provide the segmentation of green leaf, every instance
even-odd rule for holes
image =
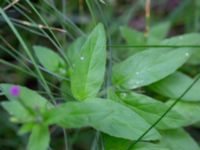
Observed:
[[[38,59],[41,64],[48,70],[54,73],[57,73],[61,75],[66,75],[66,65],[62,58],[55,52],[52,50],[48,48],[40,46],[34,46],[33,48]]]
[[[155,123],[165,112],[168,108],[169,106],[161,102],[150,97],[132,92],[123,93],[125,92],[120,92],[116,94],[118,95],[118,96],[125,105],[130,108],[135,112],[139,114],[142,117],[148,122],[151,124]],[[176,111],[170,111],[156,126],[156,128],[161,129],[165,129],[176,128],[184,126],[186,123],[187,119]]]
[[[83,45],[86,40],[86,38],[87,37],[84,36],[80,37],[73,42],[68,48],[67,51],[67,55],[70,60],[71,63],[72,61],[72,65],[76,60],[76,59],[80,58],[80,52]]]
[[[49,145],[50,140],[50,136],[49,131],[47,126],[41,125],[36,125],[33,129],[30,137],[28,145],[27,150],[47,150]]]
[[[188,46],[188,45],[192,46],[199,45],[199,41],[200,35],[199,33],[190,33],[188,34],[187,34],[176,36],[163,40],[160,44],[161,45],[169,45],[174,46],[172,45],[181,46]]]
[[[160,23],[155,25],[151,27],[150,32],[148,38],[148,44],[151,45],[160,43],[160,41],[164,39],[167,35],[167,34],[169,31],[170,26],[170,22],[162,22]]]
[[[200,48],[196,48],[194,53],[191,57],[188,62],[189,64],[196,65],[200,64],[200,60],[199,62],[200,58]]]
[[[2,102],[1,104],[4,109],[12,116],[14,117],[16,123],[17,122],[28,122],[33,120],[33,116],[32,115],[27,109],[23,107],[19,101],[15,100],[14,101],[10,101]]]
[[[162,145],[158,144],[149,143],[145,142],[141,142],[136,145],[135,146],[133,149],[134,150],[171,150]]]
[[[125,27],[121,27],[120,30],[123,38],[126,40],[127,44],[132,45],[143,45],[147,42],[145,42],[145,38],[144,33],[137,31],[131,28],[127,27],[123,26]]]
[[[122,36],[125,40],[127,44],[132,45],[146,45],[146,39],[143,32],[140,32],[133,29],[129,27],[124,26],[120,28],[120,29]],[[166,37],[170,27],[170,23],[168,22],[162,22],[157,24],[153,26],[152,25],[148,38],[148,44],[150,44],[151,45],[156,43],[157,44]]]
[[[83,100],[89,97],[95,97],[98,92],[99,91],[104,80],[105,67],[106,61],[106,38],[104,28],[102,24],[98,24],[89,36],[84,44],[81,49],[79,59],[76,60],[75,65],[72,72],[71,79],[71,86],[72,92],[75,98],[79,100]]]
[[[25,125],[24,123],[20,129],[19,129],[18,133],[19,135],[23,135],[24,134],[32,131],[32,130],[35,126],[35,124],[33,123],[25,123]]]
[[[49,111],[46,116],[48,124],[58,124],[65,128],[79,128],[89,126],[108,134],[112,136],[133,140],[138,139],[150,126],[146,121],[137,114],[128,108],[120,104],[110,100],[106,99],[99,99],[96,98],[92,99],[88,99],[83,102],[70,102],[61,105]],[[154,129],[146,135],[144,139],[149,140],[155,140],[160,138],[159,133]]]
[[[190,47],[186,48],[180,48],[176,49],[169,47],[170,48],[165,48],[149,49],[131,56],[127,59],[124,61],[120,63],[115,65],[113,71],[113,80],[114,84],[116,84],[128,89],[135,88],[147,85],[162,79],[171,74],[186,62],[190,55],[194,53],[194,48]],[[187,34],[174,37],[167,39],[161,42],[159,45],[172,46],[182,46],[195,45],[199,44],[200,34],[196,33],[190,33],[192,34]]]
[[[158,24],[157,24],[154,26],[152,26],[149,34],[148,39],[145,37],[143,32],[137,31],[129,27],[123,26],[124,27],[120,27],[121,34],[122,36],[125,40],[127,45],[143,46],[148,45],[159,44],[161,40],[163,40],[166,36],[168,32],[170,27],[170,23],[168,22],[162,22]],[[137,52],[141,51],[145,49],[145,47],[134,47],[130,48],[129,46],[129,48],[125,50],[123,49],[118,49],[117,51],[118,57],[123,59],[126,58],[131,55]]]
[[[173,74],[160,81],[157,82],[151,85],[150,84],[150,89],[157,93],[162,95],[173,99],[177,99],[194,81],[194,79],[190,78],[190,77],[180,72],[177,72]],[[198,82],[190,89],[182,99],[182,100],[187,101],[200,101],[200,82]]]
[[[103,134],[103,142],[106,150],[124,150],[128,149],[128,147],[131,143],[131,141],[125,139],[113,137],[105,134]]]
[[[184,116],[185,116],[186,122],[187,127],[189,125],[190,125],[194,124],[200,121],[200,116],[199,118],[200,110],[200,102],[188,102],[180,101],[173,107],[173,111],[174,110],[178,112]],[[171,104],[175,101],[173,100],[171,100],[166,103],[168,106],[173,105]]]
[[[174,130],[166,130],[161,132],[163,137],[162,140],[162,142],[166,144],[170,149],[171,150],[200,150],[199,146],[198,145],[187,132],[182,129],[178,129]]]
[[[43,114],[45,112],[49,109],[53,107],[54,106],[43,97],[38,94],[34,91],[27,88],[26,87],[18,86],[20,89],[20,93],[18,97],[11,96],[10,89],[14,86],[10,84],[0,84],[0,87],[2,91],[5,95],[11,101],[7,102],[3,102],[2,105],[10,114],[14,116],[19,120],[23,122],[31,121],[32,117],[39,115],[37,114],[39,113]]]
[[[112,79],[114,84],[122,87],[128,89],[133,89],[147,85],[148,85],[162,79],[171,74],[174,72],[185,63],[188,59],[191,53],[191,49],[180,48],[180,49],[169,50],[165,49],[151,49],[141,52],[129,57],[129,58],[124,61],[120,63],[115,65],[113,69],[113,75]]]
[[[61,81],[60,91],[63,98],[67,101],[71,100],[75,100],[72,94],[71,89],[70,82],[64,81],[62,83]]]
[[[106,150],[124,150],[128,149],[129,145],[133,142],[131,141],[119,138],[112,137],[104,134],[103,136],[103,140],[104,144]],[[131,150],[168,150],[170,149],[166,148],[165,147],[158,144],[155,144],[147,142],[140,142],[136,144]]]
[[[167,36],[171,23],[166,21],[167,22],[161,22],[151,27],[150,34],[150,36],[152,36],[156,37],[160,39],[163,39]]]
[[[140,32],[128,27],[124,26],[122,27],[120,27],[120,31],[122,36],[125,40],[127,45],[146,45],[146,38],[144,37],[144,33]],[[125,50],[123,48],[121,49],[116,49],[118,50],[113,52],[116,52],[119,58],[124,59],[133,54],[140,51],[144,50],[144,48],[139,48],[131,47],[133,48],[129,48]]]

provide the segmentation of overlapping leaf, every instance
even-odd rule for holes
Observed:
[[[173,107],[173,111],[174,110],[178,112],[184,116],[185,116],[186,121],[186,125],[191,125],[196,123],[200,121],[200,115],[199,117],[200,111],[200,102],[190,102],[180,101]],[[166,103],[169,106],[175,101],[173,100],[171,100]]]
[[[169,106],[161,102],[150,97],[132,92],[124,93],[118,93],[118,98],[120,98],[122,103],[123,103],[128,107],[132,109],[133,111],[137,113],[148,122],[151,124],[155,123],[165,112],[168,108]],[[187,119],[182,115],[175,111],[171,111],[157,124],[156,128],[160,129],[164,129],[177,128],[183,126],[185,126],[187,123]]]
[[[182,73],[178,72],[175,73],[162,80],[155,83],[150,86],[150,90],[151,89],[155,92],[162,95],[173,99],[177,99],[194,81],[193,79],[186,75]],[[200,82],[199,82],[195,84],[181,99],[185,101],[200,101]]]
[[[58,124],[63,127],[68,128],[77,128],[89,126],[93,127],[98,130],[99,130],[112,136],[118,137],[126,139],[135,140],[140,136],[141,136],[143,132],[147,130],[150,125],[142,118],[138,114],[134,112],[130,109],[113,101],[106,99],[89,99],[83,102],[69,102],[52,109],[46,116],[48,124]],[[154,129],[146,135],[144,139],[149,140],[155,140],[160,138],[159,133]]]
[[[163,144],[164,144],[170,148],[170,150],[200,150],[200,147],[198,145],[187,132],[182,129],[176,129],[174,130],[169,130],[163,131],[161,132],[163,137],[162,140]]]
[[[37,57],[39,61],[48,71],[59,74],[60,75],[64,75],[62,76],[66,75],[67,70],[66,66],[67,66],[64,61],[57,53],[50,49],[42,46],[34,46],[33,48]]]

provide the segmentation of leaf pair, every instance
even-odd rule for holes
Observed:
[[[132,92],[115,92],[117,93],[112,93],[110,94],[111,98],[117,100],[124,105],[128,107],[138,114],[149,123],[152,124],[156,122],[165,112],[168,108],[169,106],[164,103],[161,102],[150,97]],[[174,110],[175,111],[170,111],[156,126],[157,129],[169,129],[178,128],[183,126],[188,125],[188,120],[183,116]]]
[[[131,140],[136,140],[150,125],[142,118],[136,113],[130,109],[120,104],[115,102],[108,99],[104,99],[92,98],[88,99],[83,102],[70,102],[53,107],[47,100],[39,95],[35,92],[26,88],[20,86],[20,93],[19,97],[14,97],[9,93],[9,89],[13,86],[9,84],[1,84],[0,86],[4,94],[8,97],[10,101],[4,102],[3,101],[2,105],[10,114],[10,115],[15,117],[18,122],[24,124],[20,132],[32,132],[29,140],[28,149],[38,149],[45,150],[49,144],[49,135],[48,126],[55,124],[65,128],[78,128],[90,126],[98,130],[108,134],[112,136],[123,138]],[[149,140],[157,140],[161,138],[158,132],[154,129],[146,135],[144,139]],[[41,142],[38,143],[37,139],[40,139]]]
[[[108,99],[91,98],[83,102],[70,102],[61,105],[52,109],[47,115],[48,124],[58,124],[65,128],[79,128],[83,127],[88,126],[94,127],[96,129],[113,136],[118,137],[134,140],[138,138],[144,131],[150,127],[150,124],[149,124],[135,112],[124,106]],[[159,133],[154,129],[144,138],[147,140],[155,140],[160,138]]]

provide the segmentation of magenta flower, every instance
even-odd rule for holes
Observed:
[[[18,97],[20,94],[20,87],[15,85],[11,87],[9,92],[10,92],[11,95],[15,97]]]

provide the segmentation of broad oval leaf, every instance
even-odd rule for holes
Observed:
[[[125,105],[130,108],[135,112],[139,114],[142,117],[148,122],[151,124],[154,124],[167,110],[169,106],[164,103],[161,102],[150,97],[132,92],[126,92],[128,93],[121,92],[123,93],[117,93],[118,96]],[[156,128],[161,129],[165,129],[176,128],[181,127],[186,125],[187,119],[176,111],[170,111],[156,126]]]
[[[185,116],[186,122],[187,127],[189,125],[190,125],[200,122],[200,115],[199,117],[200,111],[200,102],[190,102],[180,101],[173,107],[173,111],[174,110],[178,112],[184,116]],[[174,102],[174,100],[170,100],[165,103],[169,106],[173,104],[172,103]]]
[[[191,33],[182,35],[175,36],[164,40],[160,43],[160,45],[164,45],[173,46],[171,47],[176,46],[188,46],[186,47],[194,46],[198,44],[199,46],[199,42],[200,34],[198,33]]]
[[[32,130],[32,132],[28,143],[27,150],[47,150],[49,146],[50,138],[50,134],[47,126],[43,125],[35,125]]]
[[[46,47],[40,46],[33,46],[34,51],[39,61],[48,71],[59,74],[60,75],[61,75],[65,76],[67,71],[66,70],[66,65],[64,61],[57,53],[50,49]]]
[[[163,137],[161,141],[164,143],[162,144],[164,144],[170,148],[170,150],[200,150],[200,147],[198,145],[187,132],[182,129],[177,129],[173,130],[169,130],[161,131],[161,133]]]
[[[150,84],[150,89],[157,93],[162,95],[173,99],[177,99],[194,81],[193,79],[186,75],[180,72],[177,72],[173,74],[160,81],[157,82],[151,85]],[[197,82],[181,99],[185,101],[200,101],[200,82]]]
[[[110,100],[106,99],[99,99],[89,99],[83,102],[70,102],[61,105],[49,111],[46,116],[48,124],[58,124],[65,128],[77,128],[89,126],[93,127],[96,129],[108,134],[112,136],[118,137],[126,139],[135,140],[139,138],[150,126],[147,122],[136,113],[124,106],[120,104]],[[159,133],[154,129],[146,135],[143,139],[150,140],[155,140],[160,138]]]
[[[175,50],[167,49],[151,49],[141,52],[129,57],[129,58],[124,61],[120,63],[115,65],[113,69],[113,75],[112,79],[114,84],[122,87],[128,89],[133,89],[147,85],[148,85],[162,79],[171,74],[174,72],[187,61],[192,52],[191,49],[179,48],[181,49],[173,49]]]
[[[79,59],[76,60],[72,73],[71,78],[71,86],[72,92],[75,98],[79,100],[83,100],[89,97],[95,97],[98,92],[100,89],[104,79],[105,68],[106,60],[106,38],[104,28],[102,24],[98,24],[89,36],[84,44],[81,49]]]

